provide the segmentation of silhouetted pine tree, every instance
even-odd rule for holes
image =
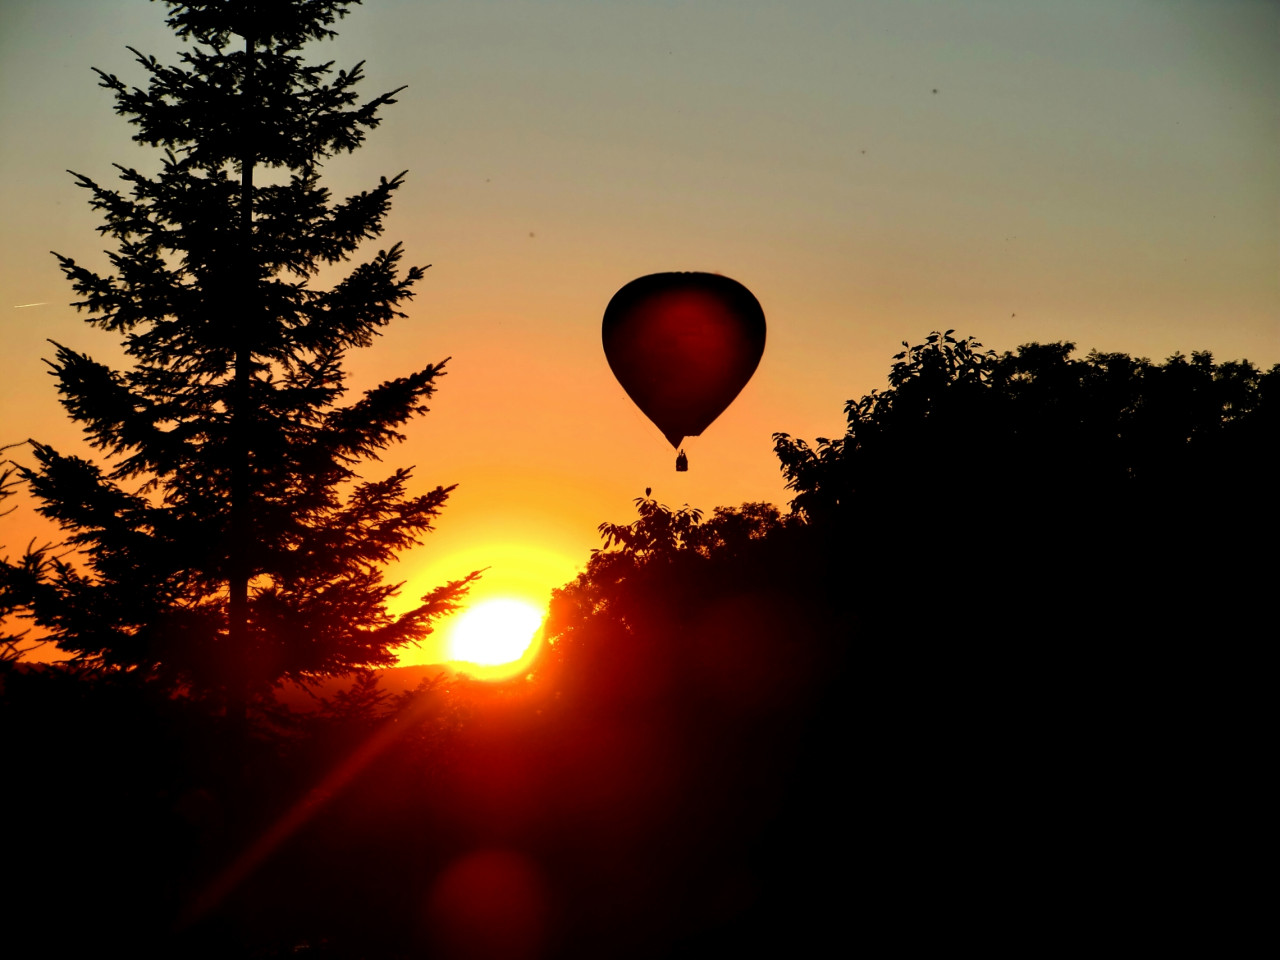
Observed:
[[[54,368],[63,405],[107,458],[103,466],[35,444],[36,468],[23,472],[44,513],[62,524],[81,561],[61,563],[29,596],[36,620],[65,650],[112,665],[153,671],[242,715],[245,703],[283,679],[307,680],[393,662],[395,647],[423,636],[465,588],[465,581],[440,587],[404,616],[390,616],[385,604],[397,587],[382,580],[381,566],[430,528],[452,487],[411,496],[407,468],[366,480],[357,468],[401,436],[397,428],[425,408],[443,363],[382,384],[344,406],[344,357],[400,313],[423,269],[402,269],[399,244],[377,252],[327,290],[310,286],[320,267],[349,259],[366,239],[377,237],[402,173],[342,202],[333,202],[318,178],[323,160],[359,146],[397,90],[359,103],[360,65],[334,74],[331,64],[307,65],[299,55],[305,43],[326,39],[351,0],[274,0],[256,3],[168,2],[170,27],[191,46],[174,67],[133,50],[150,79],[144,90],[97,70],[142,144],[164,149],[156,175],[117,165],[125,189],[110,189],[76,173],[115,244],[110,272],[101,274],[59,255],[91,324],[121,335],[131,365],[118,371],[58,343]]]
[[[0,665],[18,661],[21,655],[20,643],[25,633],[14,620],[21,606],[11,583],[23,575],[22,566],[11,566],[7,555],[3,554],[4,545],[0,543]],[[16,469],[6,461],[0,465],[0,518],[12,511],[12,507],[4,508],[2,503],[14,494]],[[27,555],[27,566],[40,563],[41,556],[28,548]],[[7,450],[6,446],[0,448],[0,452]]]

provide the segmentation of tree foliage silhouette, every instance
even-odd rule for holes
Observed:
[[[675,658],[690,632],[702,632],[706,608],[749,593],[748,604],[766,594],[786,592],[794,577],[805,577],[806,564],[779,561],[779,549],[785,549],[785,531],[798,525],[767,503],[747,503],[737,508],[717,507],[710,517],[687,505],[674,509],[657,501],[648,492],[635,500],[637,519],[629,524],[603,523],[599,528],[604,547],[593,551],[583,572],[574,580],[553,592],[546,628],[551,643],[541,666],[552,682],[585,682],[601,696],[618,683],[635,683],[639,673],[627,676],[630,653],[643,646],[642,657]],[[609,681],[586,663],[609,664]],[[788,567],[787,574],[779,576],[780,566]]]
[[[644,746],[624,752],[651,812],[665,784],[681,809],[651,834],[686,853],[651,886],[672,893],[683,909],[674,921],[646,902],[645,926],[657,938],[665,921],[680,957],[740,950],[816,953],[847,932],[849,888],[832,881],[833,869],[853,870],[866,915],[911,930],[924,903],[950,934],[971,925],[986,935],[1008,929],[1008,905],[1046,929],[1080,914],[1082,888],[1129,904],[1137,875],[1157,914],[1185,893],[1187,873],[1169,865],[1209,847],[1251,789],[1260,704],[1244,676],[1273,631],[1269,556],[1276,534],[1274,443],[1280,369],[1178,354],[1163,362],[1096,352],[1077,359],[1070,343],[1028,344],[1000,356],[947,330],[895,356],[886,387],[847,403],[845,434],[811,443],[778,433],[776,451],[795,498],[789,518],[751,504],[710,518],[641,498],[632,523],[601,525],[604,542],[579,578],[553,594],[543,678],[591,737]],[[754,885],[730,906],[706,903],[707,891],[726,889],[729,873]],[[608,756],[593,756],[593,769],[613,775]],[[1190,822],[1190,845],[1168,846]],[[718,519],[721,535],[701,539]]]
[[[1213,490],[1255,507],[1270,469],[1257,460],[1257,450],[1276,433],[1275,393],[1280,387],[1280,365],[1266,372],[1246,361],[1215,363],[1210,353],[1175,354],[1162,364],[1120,353],[1093,352],[1074,360],[1074,343],[1030,343],[999,356],[971,338],[957,340],[949,329],[895,355],[887,388],[846,403],[847,433],[838,439],[818,438],[815,447],[784,433],[775,434],[775,446],[796,512],[812,521],[857,516],[862,520],[932,497],[964,498],[1011,515],[1052,498],[1055,508],[1121,508],[1148,514],[1178,502],[1185,509]]]
[[[56,561],[52,574],[27,592],[34,618],[65,651],[112,666],[148,670],[242,712],[245,701],[285,679],[304,681],[394,662],[397,646],[422,638],[465,589],[465,581],[447,584],[398,617],[386,609],[398,586],[384,582],[380,567],[429,530],[452,487],[412,493],[409,468],[367,479],[358,468],[397,440],[406,421],[425,412],[443,362],[383,383],[349,402],[342,362],[402,311],[424,269],[403,266],[399,243],[377,251],[325,290],[312,284],[322,267],[347,261],[365,241],[377,237],[403,173],[339,202],[319,182],[324,160],[359,147],[397,90],[360,102],[361,65],[334,73],[331,63],[306,64],[302,46],[329,38],[352,0],[284,0],[255,4],[169,1],[168,24],[190,46],[173,67],[133,50],[149,81],[144,89],[97,70],[139,143],[163,150],[154,175],[118,165],[121,190],[75,175],[106,222],[98,229],[116,244],[105,274],[58,254],[91,325],[119,334],[131,365],[117,370],[59,343],[52,365],[63,405],[105,457],[103,465],[34,444],[37,467],[22,471],[44,514],[61,523],[80,558]]]
[[[554,593],[546,632],[551,641],[547,666],[565,687],[611,691],[661,683],[707,659],[696,652],[729,633],[723,664],[746,654],[769,659],[784,689],[786,670],[795,662],[856,664],[848,683],[876,682],[866,702],[915,701],[956,705],[969,715],[1047,717],[1083,688],[1095,691],[1090,722],[1103,726],[1164,687],[1147,688],[1154,674],[1176,679],[1193,662],[1207,676],[1216,660],[1204,647],[1209,636],[1245,641],[1266,622],[1267,566],[1251,560],[1277,536],[1276,467],[1265,455],[1276,439],[1280,365],[1264,372],[1247,361],[1216,363],[1208,353],[1176,354],[1163,363],[1098,351],[1077,360],[1072,343],[1027,344],[1001,356],[946,330],[894,356],[887,387],[846,403],[847,432],[812,444],[775,434],[776,452],[794,498],[789,517],[761,504],[717,510],[710,520],[689,506],[674,511],[647,496],[636,500],[638,518],[630,524],[601,524],[604,548],[594,552],[583,574]]]
[[[44,551],[34,550],[30,544],[25,554],[16,565],[11,564],[7,555],[0,555],[0,664],[13,663],[20,659],[24,651],[21,644],[27,633],[16,621],[22,611],[21,594],[18,585],[21,579],[35,577],[47,562]],[[13,507],[4,508],[4,503],[14,494],[19,482],[16,477],[17,468],[5,460],[0,466],[0,518],[12,512]],[[7,451],[7,447],[0,447],[0,452]],[[0,543],[0,551],[4,550],[4,545]]]
[[[1021,644],[1030,628],[1045,642],[1057,638],[1079,651],[1082,643],[1105,643],[1137,662],[1143,655],[1135,643],[1194,646],[1197,631],[1258,626],[1257,568],[1240,562],[1277,533],[1276,466],[1261,454],[1276,442],[1280,364],[1265,372],[1247,361],[1215,362],[1210,353],[1175,354],[1162,363],[1097,350],[1078,360],[1073,343],[1029,343],[1001,356],[946,330],[896,355],[886,388],[845,404],[847,428],[843,438],[818,438],[815,447],[784,434],[775,434],[775,448],[794,498],[791,507],[822,533],[833,563],[848,564],[851,552],[862,558],[859,579],[875,581],[884,632],[907,610],[925,634],[948,635],[964,596],[995,604],[1001,615],[988,618],[983,636]]]

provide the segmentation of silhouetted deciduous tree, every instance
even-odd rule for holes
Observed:
[[[1162,364],[1120,353],[1091,352],[1084,359],[1073,359],[1074,343],[1027,344],[1000,356],[970,338],[957,340],[949,329],[895,355],[887,388],[846,403],[847,430],[842,438],[818,438],[815,447],[781,432],[774,444],[797,512],[811,521],[882,515],[914,502],[913,512],[927,510],[926,501],[967,496],[983,508],[1004,504],[1009,515],[1031,503],[1052,500],[1055,510],[1110,504],[1149,512],[1153,501],[1209,493],[1208,484],[1251,506],[1275,471],[1257,452],[1276,433],[1275,393],[1280,387],[1280,365],[1265,373],[1247,361],[1215,363],[1210,353],[1176,354]]]
[[[904,603],[923,578],[938,585],[910,602],[918,616],[933,607],[938,630],[953,619],[950,597],[980,595],[1004,614],[991,625],[1012,637],[1019,623],[1037,620],[1036,631],[1074,642],[1121,635],[1158,644],[1208,627],[1215,615],[1241,628],[1258,611],[1249,597],[1254,569],[1240,561],[1275,536],[1277,468],[1264,453],[1278,438],[1276,399],[1280,366],[1264,372],[1247,361],[1216,363],[1209,353],[1176,354],[1163,363],[1097,350],[1078,360],[1070,343],[1028,344],[1001,356],[947,330],[895,356],[888,388],[848,402],[846,435],[812,445],[778,433],[774,443],[798,513],[831,535],[833,558],[851,551],[876,562],[868,571]]]
[[[130,365],[117,370],[61,344],[52,365],[63,405],[106,459],[98,464],[35,443],[36,468],[22,471],[44,514],[62,524],[79,559],[55,562],[53,574],[26,590],[35,620],[65,651],[113,666],[152,671],[243,716],[245,703],[285,678],[304,681],[392,663],[397,647],[421,637],[460,594],[462,582],[441,587],[399,617],[386,610],[397,586],[384,582],[381,566],[431,528],[451,487],[414,494],[408,468],[367,477],[360,467],[402,436],[398,429],[425,409],[444,364],[435,364],[373,388],[352,403],[346,396],[344,358],[401,313],[423,268],[402,268],[399,244],[377,251],[325,290],[312,284],[320,268],[351,259],[366,240],[377,237],[403,173],[339,202],[319,182],[325,159],[358,148],[396,91],[360,102],[361,65],[340,71],[301,59],[303,45],[328,38],[351,0],[282,0],[253,4],[170,1],[168,23],[190,47],[173,67],[134,51],[149,80],[143,89],[98,70],[140,143],[163,150],[155,174],[120,166],[121,190],[75,175],[106,222],[98,229],[116,245],[104,274],[59,255],[91,325],[120,334]]]
[[[556,707],[594,737],[630,746],[624,764],[593,754],[591,771],[603,780],[640,783],[622,798],[644,809],[672,860],[634,858],[683,909],[673,918],[659,894],[634,911],[655,943],[669,937],[676,957],[739,952],[818,953],[856,928],[919,936],[1019,937],[1018,924],[1094,937],[1117,922],[1098,902],[1122,903],[1139,936],[1176,908],[1213,919],[1178,930],[1211,943],[1236,905],[1215,913],[1225,856],[1218,838],[1252,792],[1261,702],[1246,677],[1273,630],[1269,601],[1276,527],[1276,392],[1280,371],[1180,354],[1161,364],[1112,353],[1074,359],[1071,344],[1029,344],[1002,356],[946,332],[895,356],[886,389],[848,403],[846,434],[811,445],[779,433],[774,442],[795,499],[789,519],[757,504],[704,517],[642,497],[633,523],[601,525],[605,543],[578,578],[553,595],[543,682],[556,684]]]

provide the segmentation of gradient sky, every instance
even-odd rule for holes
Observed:
[[[408,84],[360,152],[329,163],[327,185],[342,196],[408,168],[381,246],[402,240],[409,262],[432,265],[404,319],[349,365],[360,387],[451,356],[431,413],[408,427],[409,441],[386,456],[387,468],[415,463],[418,485],[460,484],[434,533],[391,571],[411,596],[482,565],[492,568],[475,596],[518,593],[539,601],[583,565],[602,521],[628,521],[646,486],[664,503],[702,506],[786,500],[770,434],[840,435],[843,401],[883,386],[892,353],[935,329],[954,328],[1002,351],[1034,339],[1162,358],[1175,351],[1211,350],[1217,358],[1280,362],[1280,5],[1270,0],[884,0],[675,2],[607,0],[367,2],[339,24],[340,38],[311,52],[342,67],[367,59],[366,96]],[[43,365],[52,338],[106,361],[120,356],[113,339],[78,320],[50,250],[101,265],[97,220],[66,168],[109,182],[112,162],[154,169],[90,67],[142,81],[126,44],[170,62],[177,45],[163,24],[163,7],[145,0],[0,0],[0,444],[34,437],[70,453],[82,449]],[[612,294],[633,277],[665,270],[719,271],[749,286],[769,318],[769,344],[752,384],[702,437],[687,442],[691,472],[674,474],[672,450],[614,382],[600,350],[599,319]],[[40,528],[25,507],[0,522],[0,540],[12,555]]]

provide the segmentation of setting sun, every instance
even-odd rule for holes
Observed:
[[[535,650],[535,643],[543,618],[543,612],[533,605],[524,601],[510,598],[495,598],[481,602],[462,613],[452,627],[449,644],[450,660],[466,667],[466,671],[486,679],[494,679],[511,675],[519,671]]]

